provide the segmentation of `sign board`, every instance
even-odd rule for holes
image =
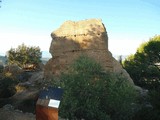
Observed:
[[[38,100],[36,104],[36,120],[58,120],[58,110],[61,98],[63,93],[63,89],[59,88],[50,87],[48,88],[40,91],[40,92]]]
[[[39,95],[39,100],[38,98],[37,104],[44,106],[54,107],[55,108],[59,108],[60,101],[63,93],[63,89],[59,88],[56,88],[50,87],[46,89],[41,91]]]
[[[59,108],[60,101],[58,100],[50,99],[48,106],[50,107]]]

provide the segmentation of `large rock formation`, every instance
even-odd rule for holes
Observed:
[[[105,69],[105,70],[119,73],[124,74],[133,84],[133,82],[125,70],[123,70],[121,66],[112,56],[108,49],[108,38],[105,26],[104,25],[100,19],[88,19],[90,20],[85,20],[76,22],[72,21],[67,21],[62,24],[60,28],[55,31],[51,33],[52,40],[50,48],[50,52],[52,56],[52,57],[48,62],[45,67],[45,74],[44,74],[46,79],[51,79],[53,75],[58,75],[62,72],[66,71],[67,70],[69,65],[79,56],[83,54],[85,54],[90,57],[94,59],[102,65]]]

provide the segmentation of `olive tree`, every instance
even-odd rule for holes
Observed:
[[[41,61],[41,58],[42,54],[39,47],[29,47],[24,44],[23,44],[21,45],[20,45],[16,48],[11,48],[8,52],[8,63],[11,64],[15,64],[24,69],[29,68],[33,69],[34,67],[34,69],[38,67],[40,66],[38,66]]]

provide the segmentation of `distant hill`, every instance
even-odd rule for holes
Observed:
[[[46,64],[48,60],[52,57],[50,53],[47,51],[42,51],[42,58],[41,59],[43,64]]]
[[[50,58],[41,58],[42,63],[45,65]]]
[[[51,58],[52,57],[50,53],[47,51],[42,51],[42,58]]]

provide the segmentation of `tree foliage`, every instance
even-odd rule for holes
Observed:
[[[134,55],[130,55],[123,63],[124,68],[125,68],[132,78],[135,84],[141,86],[141,87],[149,89],[148,95],[146,100],[145,98],[143,102],[142,103],[141,108],[135,115],[135,120],[159,120],[160,118],[160,91],[160,65],[159,67],[160,61],[160,35],[156,35],[158,36],[155,36],[148,41],[141,44]]]
[[[133,107],[132,103],[136,102],[135,101],[136,96],[136,92],[133,86],[124,78],[120,75],[113,74],[108,72],[104,72],[104,71],[100,64],[97,63],[93,60],[92,59],[85,56],[81,56],[80,58],[75,61],[73,65],[71,65],[69,72],[62,75],[60,84],[63,89],[64,89],[65,93],[64,93],[62,102],[60,108],[60,116],[70,119],[79,119],[94,120],[92,119],[101,120],[129,120],[132,118],[133,112]]]
[[[33,68],[37,68],[40,62],[41,62],[41,58],[42,54],[39,47],[29,47],[23,44],[21,45],[20,45],[16,48],[11,48],[8,52],[8,63],[11,64],[16,64],[20,67],[26,69],[24,68],[29,68],[29,67]]]
[[[2,1],[0,0],[0,4]],[[1,9],[1,4],[0,7]]]
[[[123,63],[124,68],[125,68],[130,75],[133,80],[135,84],[145,88],[151,89],[156,88],[160,85],[160,69],[158,65],[160,64],[160,35],[157,35],[152,38],[147,42],[145,42],[139,46],[136,53],[134,55],[130,55]]]

